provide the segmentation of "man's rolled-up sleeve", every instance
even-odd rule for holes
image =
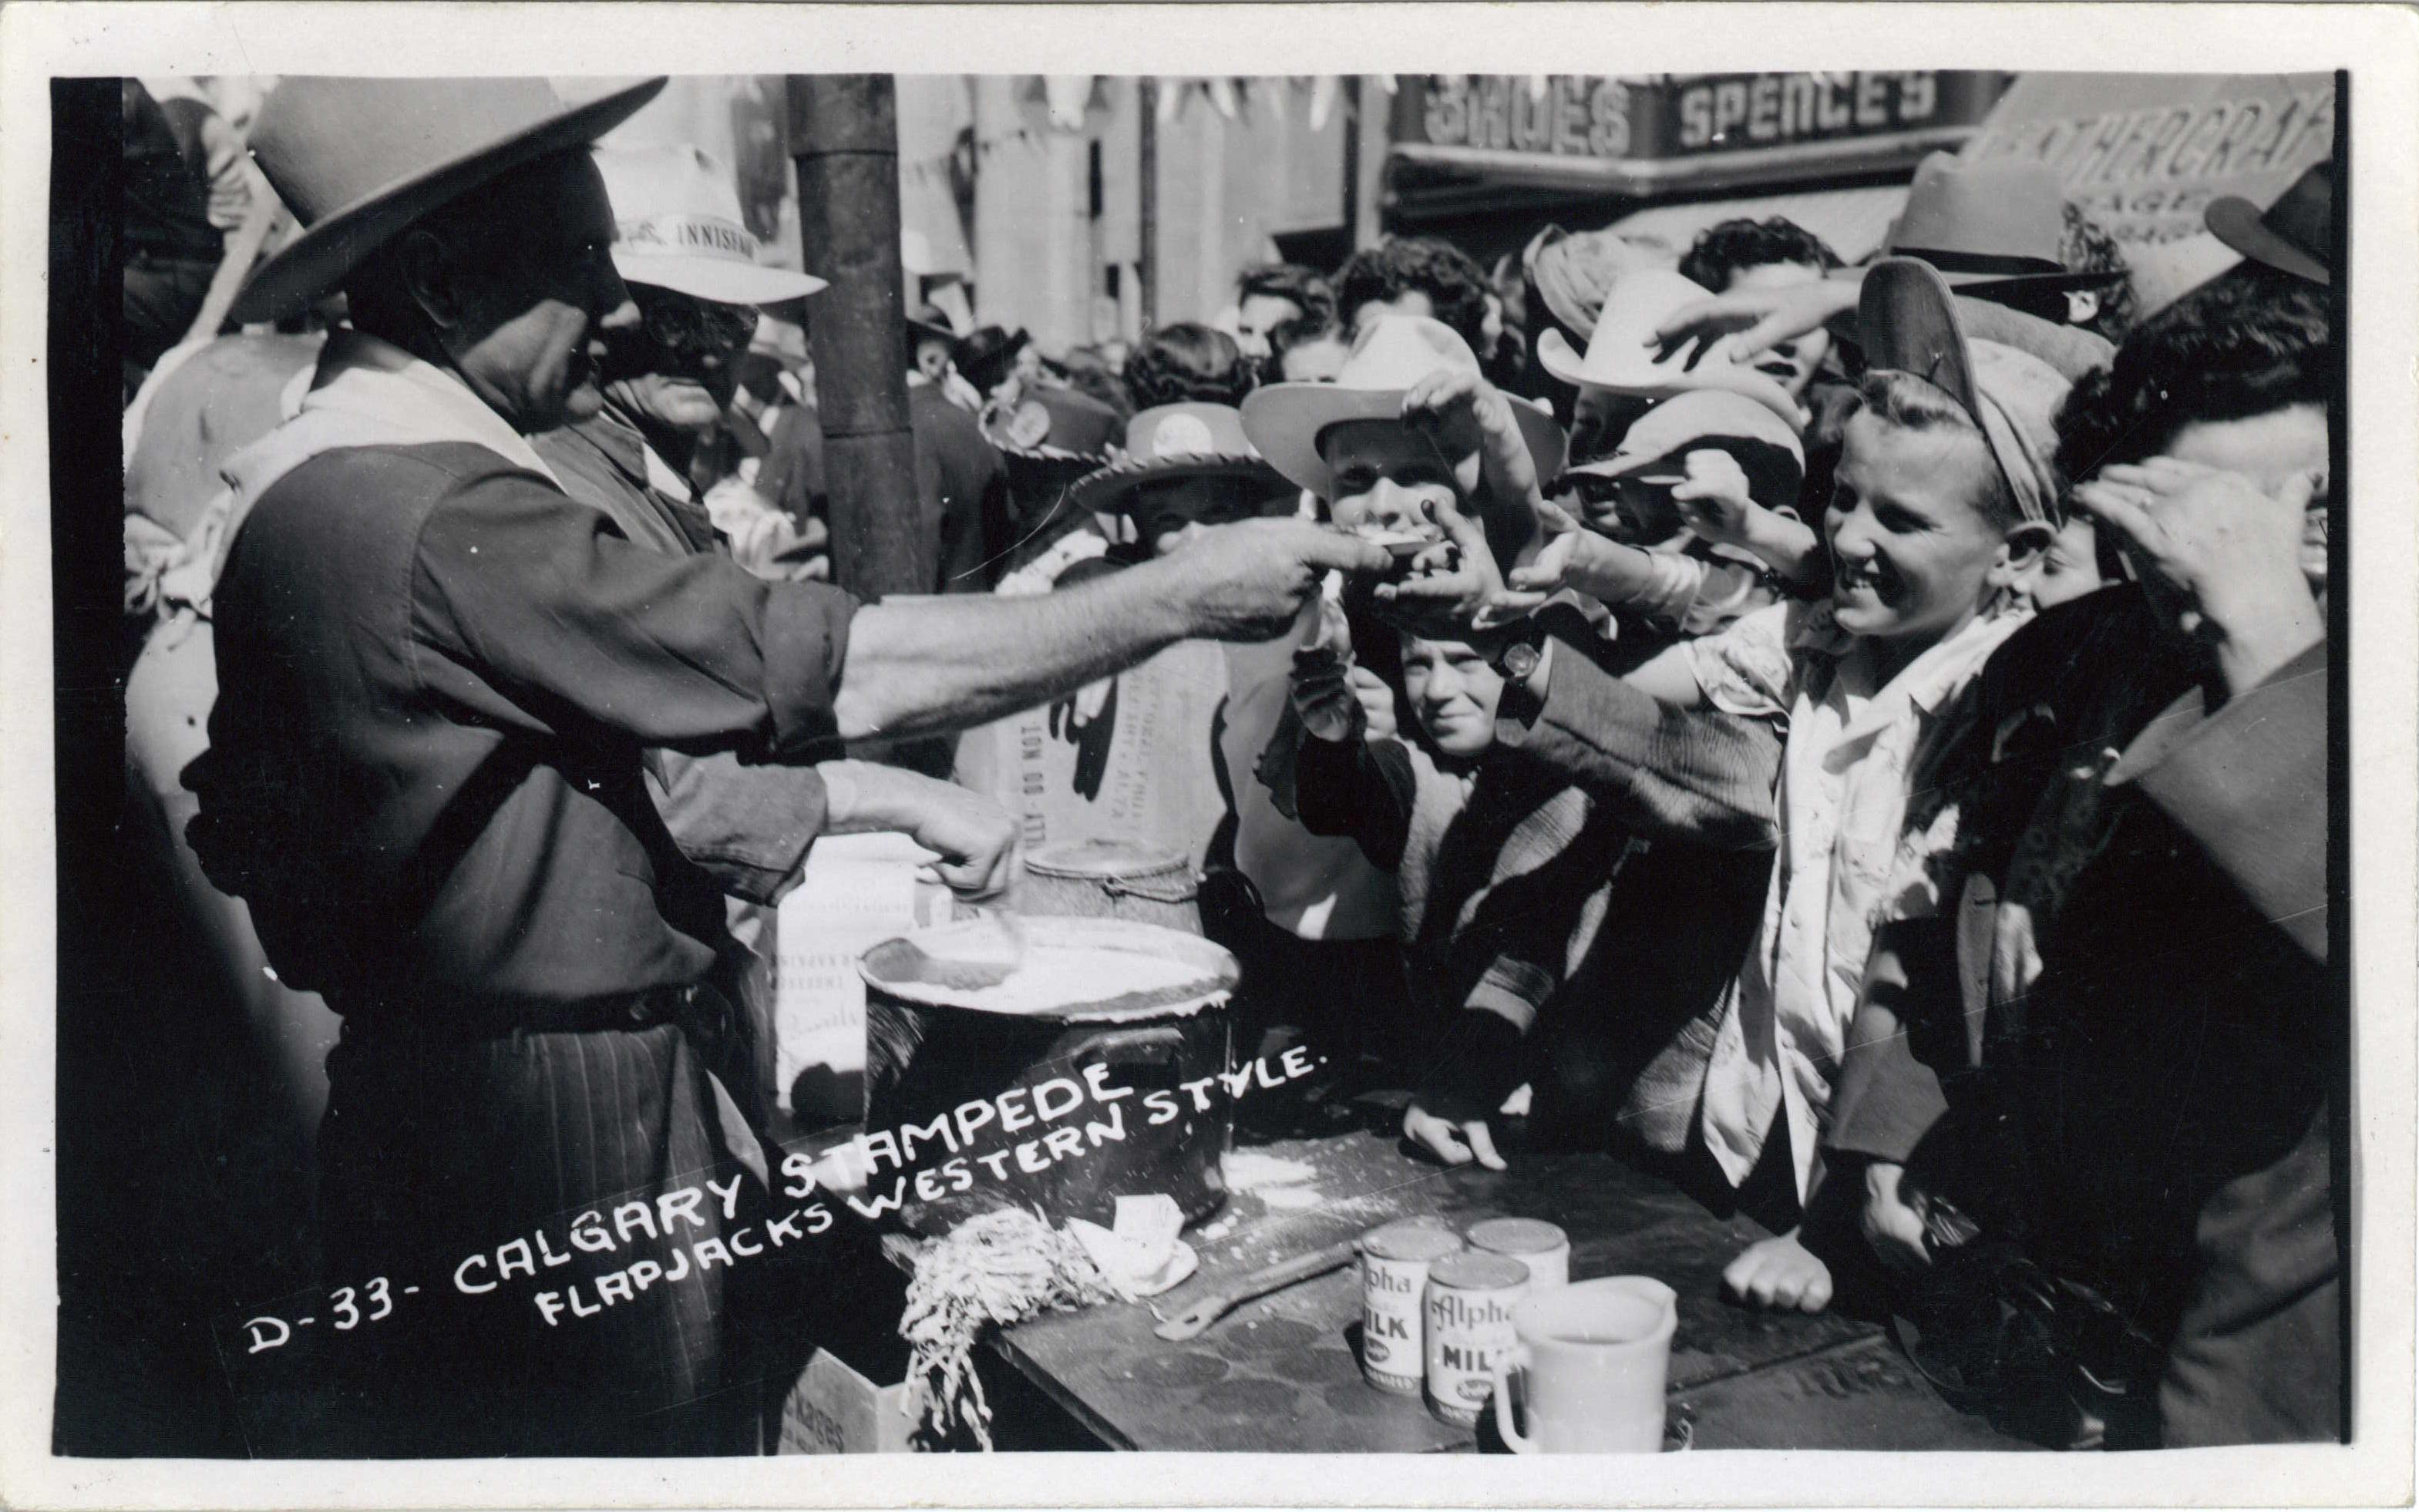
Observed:
[[[1770,722],[1710,710],[1687,710],[1666,705],[1597,664],[1567,641],[1557,644],[1544,698],[1498,720],[1498,739],[1586,786],[1624,826],[1648,839],[1681,839],[1726,849],[1767,849],[1778,842],[1775,793],[1782,741]]]
[[[717,556],[670,556],[634,545],[602,514],[526,474],[500,474],[469,481],[433,509],[421,532],[413,584],[414,654],[429,680],[492,690],[510,709],[492,711],[558,729],[585,721],[626,733],[645,743],[695,754],[732,749],[748,759],[799,761],[836,752],[839,735],[833,707],[856,600],[828,584],[763,582]]]

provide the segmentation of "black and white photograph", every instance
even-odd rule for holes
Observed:
[[[2413,181],[2411,16],[2356,8],[1763,7],[9,7],[7,240],[10,720],[28,854],[9,908],[11,1209],[5,1499],[14,1504],[861,1504],[1030,1494],[1058,1503],[2408,1501],[2411,1481]]]

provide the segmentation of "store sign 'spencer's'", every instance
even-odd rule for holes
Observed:
[[[1642,195],[1676,189],[1785,181],[1812,174],[1882,170],[1911,162],[1926,151],[1954,146],[1980,123],[2006,84],[2002,74],[1947,70],[1653,76],[1642,79],[1555,75],[1538,88],[1529,78],[1435,74],[1397,98],[1396,157],[1414,168],[1402,188],[1416,195],[1422,174],[1548,186],[1605,188]]]

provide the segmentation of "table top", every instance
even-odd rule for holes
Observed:
[[[1487,1216],[1528,1216],[1559,1223],[1572,1238],[1571,1277],[1649,1274],[1672,1285],[1680,1296],[1670,1373],[1671,1414],[1700,1448],[1974,1449],[2024,1447],[1939,1400],[1874,1324],[1840,1316],[1752,1312],[1721,1300],[1721,1269],[1764,1231],[1745,1218],[1719,1219],[1667,1184],[1605,1154],[1516,1154],[1509,1171],[1441,1168],[1410,1157],[1394,1139],[1362,1132],[1247,1147],[1229,1159],[1240,1184],[1225,1208],[1185,1236],[1201,1257],[1197,1275],[1154,1302],[1168,1316],[1245,1273],[1414,1214],[1437,1214],[1461,1228]],[[1383,1393],[1364,1382],[1354,1348],[1361,1312],[1359,1270],[1350,1266],[1239,1306],[1197,1338],[1179,1344],[1157,1339],[1147,1306],[1118,1303],[1035,1320],[999,1336],[1006,1359],[1102,1442],[1118,1448],[1170,1451],[1434,1452],[1494,1445],[1491,1425],[1476,1431],[1436,1420],[1418,1399]],[[1292,1178],[1252,1185],[1256,1172]]]

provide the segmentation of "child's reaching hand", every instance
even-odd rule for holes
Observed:
[[[1820,583],[1816,561],[1819,543],[1816,534],[1789,510],[1770,508],[1753,499],[1746,473],[1734,455],[1716,448],[1702,448],[1688,451],[1683,459],[1687,477],[1672,489],[1672,497],[1697,536],[1703,540],[1750,552],[1785,578],[1803,588]]]
[[[1686,479],[1672,488],[1672,496],[1697,536],[1711,542],[1747,548],[1758,516],[1770,512],[1751,497],[1748,475],[1730,452],[1710,447],[1688,451],[1684,459]]]
[[[1354,739],[1366,716],[1363,700],[1353,684],[1351,664],[1329,647],[1317,646],[1297,649],[1290,674],[1289,698],[1306,731],[1316,739],[1339,743]]]
[[[1518,593],[1541,598],[1564,589],[1576,590],[1611,605],[1627,604],[1654,582],[1652,564],[1645,551],[1609,539],[1590,529],[1560,505],[1541,501],[1536,513],[1547,542],[1531,563],[1512,570],[1508,586]]]

